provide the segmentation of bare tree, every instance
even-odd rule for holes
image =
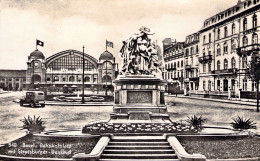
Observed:
[[[257,107],[257,112],[259,112],[259,88],[260,72],[260,54],[259,56],[258,52],[253,52],[251,56],[251,61],[249,63],[247,73],[248,77],[254,82],[256,83],[256,88],[257,92],[256,90]]]

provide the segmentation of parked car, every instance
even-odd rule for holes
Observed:
[[[27,93],[26,91],[26,95],[25,98],[21,99],[20,100],[20,106],[23,106],[24,104],[28,104],[32,107],[40,106],[43,107],[45,106],[44,96],[44,92],[40,91],[28,91]]]

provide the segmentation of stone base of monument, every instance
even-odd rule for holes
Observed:
[[[165,81],[152,75],[123,75],[125,76],[120,76],[114,81],[115,93],[115,103],[113,111],[110,116],[111,120],[108,122],[115,123],[145,123],[149,122],[154,123],[171,123],[171,122],[167,113],[167,109],[165,105],[164,97],[165,85]]]

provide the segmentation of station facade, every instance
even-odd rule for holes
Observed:
[[[103,92],[107,89],[112,92],[113,90],[112,81],[116,78],[118,70],[118,66],[115,61],[115,57],[110,52],[106,51],[101,54],[98,60],[88,54],[84,54],[84,57],[82,52],[75,50],[68,50],[62,51],[51,56],[46,59],[44,55],[40,50],[35,50],[28,56],[26,76],[26,89],[39,88],[45,88],[51,91],[67,92],[80,91],[82,88],[82,81],[84,81],[84,86],[87,90],[91,90],[94,92]],[[84,79],[83,76],[83,56],[84,58]]]

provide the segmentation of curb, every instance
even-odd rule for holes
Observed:
[[[51,102],[45,102],[45,105],[60,106],[113,106],[113,103],[109,102],[97,103],[83,103],[85,104],[77,103],[65,103],[61,102],[63,103]]]
[[[178,99],[179,98],[186,98],[191,99],[202,100],[214,102],[228,103],[233,104],[237,104],[251,106],[256,106],[256,103],[252,102],[241,102],[243,101],[239,102],[235,102],[232,100],[223,101],[219,99],[220,100],[216,99],[207,99],[203,98],[191,97],[181,96],[177,96]],[[167,95],[166,96],[171,97],[177,97],[175,96],[171,95]]]

